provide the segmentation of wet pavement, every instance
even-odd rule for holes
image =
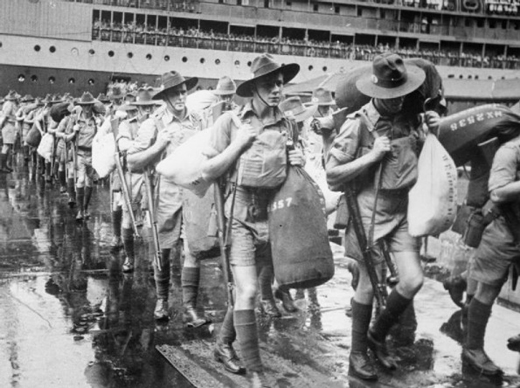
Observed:
[[[167,324],[156,324],[152,316],[155,301],[153,281],[149,273],[151,249],[147,228],[143,227],[143,239],[136,247],[138,259],[133,275],[122,275],[123,252],[113,252],[109,246],[112,237],[108,187],[101,184],[95,186],[89,220],[79,225],[58,189],[48,184],[19,163],[14,173],[0,177],[0,387],[97,387],[193,387],[172,364],[202,387],[247,387],[246,378],[228,374],[213,359],[211,349],[225,309],[225,293],[218,259],[204,260],[202,268],[202,293],[199,303],[215,323],[198,329],[186,328],[183,323],[180,295],[180,261],[174,261],[170,306],[173,317]],[[428,279],[415,301],[418,326],[412,345],[393,344],[400,361],[398,370],[390,374],[381,370],[379,382],[370,384],[347,378],[350,338],[350,320],[344,312],[353,294],[347,262],[338,249],[336,256],[336,275],[332,280],[315,291],[307,291],[296,302],[300,312],[293,314],[284,313],[281,319],[269,319],[259,316],[260,339],[262,356],[271,379],[281,387],[472,387],[517,386],[520,355],[506,349],[506,339],[520,332],[519,313],[495,305],[486,336],[486,351],[506,373],[500,381],[481,376],[462,364],[458,316],[460,312],[438,281]]]

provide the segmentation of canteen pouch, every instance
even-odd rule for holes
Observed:
[[[486,223],[483,215],[480,210],[475,210],[468,219],[466,229],[463,238],[464,243],[468,246],[473,248],[477,248],[481,241],[484,230],[488,223]]]
[[[287,133],[274,130],[266,130],[256,137],[256,139],[250,148],[241,155],[239,163],[237,179],[237,185],[242,186],[256,188],[277,188],[284,182],[287,176],[287,155],[286,151]]]
[[[343,194],[340,198],[338,205],[338,209],[337,209],[335,221],[333,226],[334,228],[339,230],[346,229],[348,225],[350,216],[347,204],[345,195]]]

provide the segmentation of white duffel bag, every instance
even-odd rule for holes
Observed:
[[[413,236],[438,235],[452,227],[457,211],[457,172],[455,163],[439,141],[433,134],[428,134],[418,161],[418,180],[409,193],[408,215],[409,233]]]

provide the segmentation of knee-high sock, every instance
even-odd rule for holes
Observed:
[[[371,320],[372,316],[372,304],[368,305],[362,304],[352,300],[352,342],[351,351],[356,352],[367,353],[367,334]]]
[[[234,313],[232,308],[228,307],[219,333],[218,342],[225,344],[232,344],[236,339],[236,331],[234,325]]]
[[[466,343],[466,347],[470,349],[482,349],[484,346],[484,340],[486,329],[491,313],[492,305],[487,305],[481,302],[477,299],[473,298],[469,306],[468,315],[468,323]]]
[[[168,295],[170,278],[170,249],[162,249],[161,254],[162,258],[161,263],[161,268],[160,272],[156,265],[154,265],[154,277],[156,285],[156,293],[158,299],[168,299]]]
[[[272,285],[274,277],[274,270],[271,264],[266,265],[264,263],[257,267],[258,277],[261,299],[265,300],[274,299],[272,288]]]
[[[125,253],[129,261],[129,262],[133,264],[135,259],[134,243],[134,239],[133,230],[130,228],[123,228],[122,231],[123,246],[124,246]]]
[[[263,372],[263,367],[260,355],[256,319],[254,310],[236,310],[234,313],[234,320],[237,337],[244,363],[247,370],[251,372]]]
[[[89,186],[86,186],[85,191],[84,205],[85,211],[87,210],[89,205],[92,194],[93,188]]]
[[[123,211],[121,207],[116,210],[111,212],[112,222],[113,232],[114,236],[119,237],[121,237],[121,228]]]
[[[196,307],[197,298],[198,294],[200,277],[200,268],[190,267],[183,267],[181,277],[183,303],[185,306],[189,306]]]
[[[384,311],[379,316],[371,330],[371,334],[379,341],[384,341],[391,327],[398,321],[400,316],[406,309],[412,300],[404,297],[394,288],[387,299],[387,305]]]
[[[78,204],[79,211],[84,211],[84,206],[85,188],[83,187],[77,187],[76,190],[77,206]]]

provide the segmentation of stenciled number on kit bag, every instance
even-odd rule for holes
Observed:
[[[269,211],[272,212],[288,207],[290,207],[292,203],[292,197],[289,197],[284,199],[273,202],[269,207]]]

